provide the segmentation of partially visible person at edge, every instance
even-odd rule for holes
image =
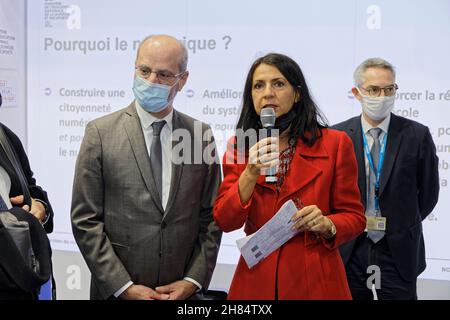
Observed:
[[[275,128],[279,130],[279,138],[271,137],[262,139],[251,147],[246,146],[246,163],[238,164],[236,159],[241,150],[236,150],[237,136],[231,139],[223,159],[224,179],[214,206],[214,220],[226,232],[234,231],[245,225],[245,232],[248,236],[261,228],[280,208],[285,202],[291,199],[297,204],[298,210],[293,217],[294,227],[299,233],[250,270],[241,255],[229,292],[228,299],[351,299],[344,266],[338,251],[340,245],[358,236],[364,229],[366,223],[357,184],[357,165],[351,140],[343,133],[326,128],[325,122],[311,96],[301,69],[295,61],[282,54],[272,53],[255,60],[248,74],[244,90],[243,105],[237,127],[244,130],[261,128],[260,115],[263,108],[274,107],[276,118]],[[277,184],[267,184],[260,170],[279,164]]]
[[[4,139],[0,145],[0,211],[7,211],[13,208],[20,208],[31,214],[40,222],[47,233],[53,232],[53,211],[46,192],[37,184],[32,172],[28,158],[21,142],[17,135],[1,122],[0,124],[4,133]],[[10,286],[11,282],[15,282],[20,279],[2,279],[9,283],[3,284],[0,274],[0,299],[29,300],[37,300],[39,292],[26,292],[18,288],[13,290]],[[3,255],[0,250],[0,259],[3,259],[2,263],[8,263],[8,257]],[[45,243],[40,243],[39,246],[48,247],[49,252],[51,250],[48,243],[48,238]],[[17,161],[12,161],[9,157],[6,147],[12,152],[10,156],[14,157]],[[56,293],[53,279],[53,286],[52,296],[55,298]],[[16,162],[20,168],[16,168],[12,162]],[[0,107],[2,104],[2,97],[0,93]],[[29,201],[26,199],[25,194],[29,194]],[[24,176],[23,184],[20,176]],[[28,188],[28,192],[25,192],[24,188]],[[16,268],[19,266],[15,265],[11,268]],[[34,247],[39,244],[33,244]]]

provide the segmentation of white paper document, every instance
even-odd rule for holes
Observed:
[[[249,268],[251,268],[265,258],[298,233],[298,231],[292,229],[294,222],[290,220],[297,211],[294,201],[290,200],[285,203],[275,215],[256,232],[246,237],[236,241],[237,245]]]

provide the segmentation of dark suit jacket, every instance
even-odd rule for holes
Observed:
[[[12,251],[5,257],[5,248],[9,247],[4,243],[3,251],[0,250],[0,258],[7,268],[11,267],[10,272],[6,272],[9,276],[14,278],[10,285],[6,284],[5,278],[0,280],[0,300],[5,298],[10,299],[37,299],[36,293],[25,292],[21,290],[14,289],[16,282],[22,288],[29,286],[35,285],[35,281],[48,278],[48,273],[51,273],[51,249],[47,238],[39,232],[31,232],[31,239],[36,257],[42,266],[36,277],[43,277],[38,279],[30,276],[35,272],[30,272],[21,262],[20,258],[14,257]],[[50,234],[53,230],[53,211],[46,192],[41,187],[37,185],[30,167],[29,161],[22,144],[19,138],[7,127],[0,123],[5,133],[7,141],[22,169],[27,183],[29,193],[32,198],[41,200],[46,203],[47,207],[48,220],[44,225],[45,231]],[[14,197],[20,195],[24,195],[24,191],[15,170],[6,153],[1,144],[0,146],[0,164],[10,177],[11,182],[10,197]],[[31,230],[43,229],[34,217],[18,208],[13,208],[9,211],[14,213],[19,219],[28,222]],[[54,281],[52,277],[53,289],[53,296],[55,299],[56,289]],[[0,279],[4,274],[5,270],[0,270]],[[2,283],[6,287],[1,287]]]
[[[133,102],[129,107],[88,123],[76,165],[72,203],[72,224],[74,236],[92,274],[91,283],[91,299],[107,299],[129,281],[153,288],[188,277],[194,279],[206,289],[209,285],[215,265],[222,233],[213,221],[212,208],[220,182],[220,166],[218,162],[197,164],[172,164],[172,178],[167,208],[163,210],[150,166],[150,160],[139,118]],[[184,140],[188,148],[184,156],[201,157],[203,153],[212,154],[206,149],[210,142],[202,141],[202,134],[208,129],[207,125],[174,110],[173,117],[173,131],[182,128],[187,135]]]
[[[414,281],[426,267],[424,243],[422,231],[422,221],[430,214],[437,202],[439,191],[438,160],[434,143],[429,130],[426,126],[411,120],[391,114],[385,157],[380,178],[380,207],[382,215],[387,218],[386,238],[395,263],[401,275],[405,280]],[[335,129],[345,131],[352,139],[358,163],[358,183],[364,205],[366,201],[366,173],[362,134],[361,117],[357,116],[334,126]],[[348,262],[354,246],[354,240],[341,247],[341,254],[345,263]]]
[[[37,199],[44,201],[47,205],[47,214],[50,215],[48,220],[44,226],[47,233],[51,233],[53,230],[53,211],[46,192],[41,187],[37,185],[26,154],[20,139],[6,126],[0,123],[7,137],[9,143],[17,159],[20,163],[26,179],[28,183],[28,187],[31,197]],[[21,185],[14,169],[5,152],[0,145],[0,164],[8,174],[11,180],[11,184],[10,197],[13,197],[24,194]]]

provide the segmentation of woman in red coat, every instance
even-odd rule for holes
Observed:
[[[357,183],[357,165],[351,140],[344,133],[327,129],[318,109],[310,96],[303,74],[297,63],[287,56],[272,53],[256,60],[249,71],[244,89],[243,106],[237,127],[237,136],[232,139],[224,156],[223,167],[224,179],[214,206],[214,220],[226,232],[234,231],[245,225],[246,235],[254,233],[266,223],[280,208],[287,201],[291,199],[296,203],[299,210],[293,217],[298,234],[249,270],[244,258],[240,258],[228,295],[228,299],[351,299],[343,263],[338,250],[339,245],[356,237],[364,230],[366,224]],[[248,133],[249,129],[262,129],[259,118],[262,108],[273,107],[276,117],[275,128],[279,130],[279,137],[263,138],[249,148],[249,134],[245,139],[247,145],[242,150],[238,149],[242,142],[240,132]],[[261,170],[278,165],[277,180],[275,184],[267,184]]]

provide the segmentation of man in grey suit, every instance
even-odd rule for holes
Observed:
[[[77,161],[74,180],[71,214],[73,233],[82,254],[92,274],[91,287],[91,299],[187,299],[197,291],[208,287],[215,266],[222,233],[213,221],[212,208],[220,182],[220,168],[215,151],[214,139],[207,125],[173,109],[172,103],[178,91],[182,89],[188,78],[186,48],[175,38],[165,35],[158,35],[145,38],[139,47],[135,65],[135,74],[133,90],[136,99],[130,106],[109,115],[90,122],[87,126]]]

